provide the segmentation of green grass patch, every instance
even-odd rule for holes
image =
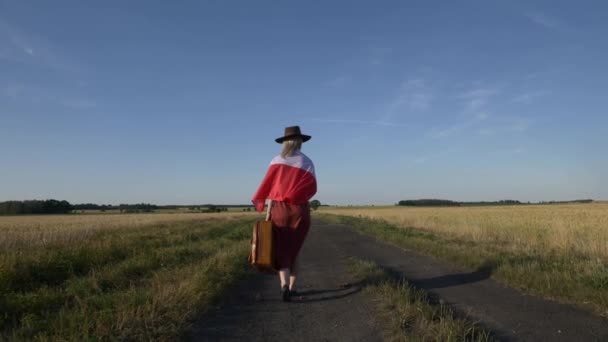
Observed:
[[[411,287],[406,280],[399,277],[371,262],[353,258],[351,264],[351,271],[363,286],[364,290],[371,294],[377,304],[376,308],[384,329],[385,339],[395,341],[491,341],[492,337],[488,332],[476,325],[461,318],[457,318],[450,308],[442,304],[432,302],[424,291]]]
[[[193,319],[204,311],[225,289],[250,271],[246,262],[253,219],[231,220],[208,220],[171,224],[159,224],[123,230],[100,231],[92,238],[70,247],[54,246],[25,248],[18,251],[0,251],[0,340],[64,341],[71,340],[174,340],[187,330]]]
[[[490,273],[493,278],[507,285],[533,294],[567,303],[583,305],[590,308],[601,316],[608,317],[608,267],[602,261],[582,254],[534,250],[516,251],[507,244],[489,241],[478,242],[440,235],[441,234],[410,227],[403,228],[390,224],[383,220],[324,214],[320,214],[316,216],[327,222],[346,224],[367,235],[444,260],[475,270],[482,270]]]

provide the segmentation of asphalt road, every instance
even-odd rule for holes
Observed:
[[[241,284],[230,292],[222,304],[201,318],[189,340],[196,341],[232,340],[267,341],[382,341],[381,322],[376,321],[372,301],[355,283],[348,271],[349,256],[371,260],[382,266],[400,274],[413,284],[429,292],[432,298],[445,302],[459,314],[488,328],[497,339],[509,341],[608,341],[608,321],[578,308],[526,295],[497,283],[490,278],[491,270],[480,272],[467,272],[444,262],[367,237],[344,225],[329,225],[318,221],[313,224],[301,254],[302,269],[299,288],[303,295],[290,303],[280,302],[278,276],[257,275]],[[343,284],[355,284],[347,288]]]

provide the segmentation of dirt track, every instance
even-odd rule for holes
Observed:
[[[371,260],[384,267],[399,273],[418,287],[427,290],[433,297],[443,300],[457,312],[483,324],[500,340],[553,341],[608,341],[608,321],[577,308],[521,294],[517,291],[500,285],[489,278],[489,273],[479,272],[463,272],[454,267],[430,258],[361,235],[351,228],[341,225],[328,225],[315,221],[308,237],[301,255],[302,264],[301,281],[298,287],[303,293],[301,298],[291,303],[284,303],[279,300],[279,285],[275,276],[257,275],[242,284],[229,295],[220,307],[201,318],[191,339],[196,341],[223,340],[286,341],[369,341],[382,340],[381,328],[375,319],[371,300],[355,286],[346,289],[342,285],[353,281],[347,270],[348,257],[352,256]]]

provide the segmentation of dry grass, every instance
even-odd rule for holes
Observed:
[[[422,208],[406,207],[387,207],[375,208],[371,207],[349,208],[324,208],[320,212],[384,220],[400,227],[409,227],[474,242],[489,242],[502,244],[513,251],[541,250],[550,253],[562,253],[583,255],[608,261],[608,203],[591,204],[516,206]]]
[[[489,270],[494,278],[508,285],[530,293],[564,302],[588,306],[602,316],[608,317],[608,203],[567,205],[419,208],[404,207],[364,208],[325,208],[319,216],[356,227],[362,232],[383,240],[472,269]]]
[[[0,340],[30,341],[82,341],[87,340],[130,341],[135,340],[174,341],[186,331],[195,317],[205,311],[224,290],[248,272],[246,259],[252,223],[256,220],[256,214],[181,214],[169,215],[155,214],[79,216],[47,216],[2,218],[0,230],[4,245],[11,248],[0,248]],[[11,231],[10,240],[2,233]]]
[[[0,250],[12,249],[36,246],[45,246],[50,244],[69,245],[73,243],[90,239],[98,232],[122,229],[130,229],[153,225],[172,224],[183,222],[191,222],[222,218],[227,220],[231,220],[249,217],[255,217],[256,213],[203,213],[161,214],[157,213],[141,214],[91,214],[83,215],[75,214],[71,215],[19,216],[0,216]]]
[[[388,341],[494,341],[490,333],[475,324],[455,315],[453,311],[445,305],[431,300],[424,291],[414,288],[404,279],[383,269],[373,262],[354,258],[351,261],[351,272],[357,277],[361,279],[360,283],[364,286],[364,290],[371,294],[375,300],[375,309],[378,320],[384,328],[384,339]]]

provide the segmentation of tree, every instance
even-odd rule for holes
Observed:
[[[0,202],[0,215],[16,215],[39,214],[65,214],[69,213],[73,210],[73,206],[69,202],[51,199],[49,200],[37,200],[15,201]]]
[[[310,207],[314,210],[316,210],[321,206],[321,202],[318,200],[312,200],[310,203]]]

